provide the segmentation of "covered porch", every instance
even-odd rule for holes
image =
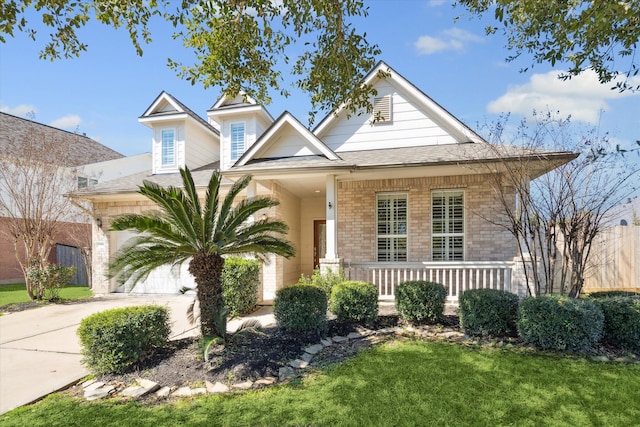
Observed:
[[[350,280],[356,280],[370,282],[377,286],[380,300],[393,300],[397,286],[401,283],[406,281],[421,280],[442,283],[447,291],[447,303],[457,303],[459,295],[466,290],[486,288],[518,293],[513,278],[514,261],[462,261],[460,262],[419,262],[397,263],[344,263],[344,275]]]

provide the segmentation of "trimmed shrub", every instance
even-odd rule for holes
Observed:
[[[338,284],[347,281],[342,268],[340,268],[338,272],[336,272],[329,270],[322,274],[319,269],[314,270],[313,275],[309,277],[309,276],[302,275],[297,284],[312,285],[321,288],[325,293],[328,299],[331,297],[333,287]]]
[[[77,331],[82,347],[83,360],[92,372],[97,374],[106,373],[121,373],[145,358],[154,348],[165,345],[170,334],[169,313],[167,308],[155,305],[112,309],[90,315],[82,320]]]
[[[411,323],[432,323],[438,320],[442,315],[444,311],[445,300],[447,295],[445,287],[441,284],[427,281],[408,281],[400,284],[397,288],[395,294],[395,305],[401,318]]]
[[[378,294],[376,286],[370,283],[359,281],[346,281],[333,287],[330,302],[330,311],[336,314],[337,318],[342,321],[352,321],[357,322],[372,323],[377,319],[378,313]]]
[[[618,291],[606,291],[596,292],[588,294],[588,298],[598,298],[621,297],[625,297],[640,298],[640,293],[627,291],[616,290]]]
[[[494,289],[474,289],[465,291],[460,295],[459,302],[459,310],[460,326],[464,329],[467,334],[476,336],[497,335],[511,335],[517,332],[516,325],[518,302],[518,298],[515,294],[505,291]]]
[[[589,300],[578,299],[549,295],[535,297],[529,297],[520,301],[518,311],[517,328],[521,338],[526,342],[545,349],[551,349],[575,351],[585,351],[591,349],[602,337],[604,314],[596,302]]]
[[[225,300],[225,307],[227,308],[229,316],[234,317],[244,315],[251,312],[258,302],[258,288],[260,281],[259,275],[261,266],[259,261],[239,258],[226,258],[222,274],[223,292]]]
[[[323,290],[317,287],[309,285],[294,285],[280,289],[276,293],[276,297],[274,301],[273,312],[278,325],[285,330],[297,333],[305,333],[310,332],[320,336],[324,336],[328,330],[327,317],[327,297]]]
[[[640,351],[640,299],[628,297],[611,297],[607,298],[599,298],[596,300],[603,312],[604,316],[604,331],[603,338],[607,343],[626,350]]]

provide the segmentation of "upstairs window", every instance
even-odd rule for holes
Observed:
[[[175,133],[173,129],[166,129],[162,130],[161,151],[161,163],[163,167],[175,165]]]
[[[432,194],[432,257],[433,261],[464,261],[464,192],[460,190],[456,191],[434,191]]]
[[[97,184],[98,182],[99,181],[93,178],[89,178],[81,176],[78,176],[77,179],[78,189],[81,189],[89,187]]]
[[[238,123],[233,123],[230,125],[231,147],[231,160],[234,161],[241,157],[243,155],[245,148],[245,124],[242,122]]]
[[[395,193],[393,194],[377,194],[377,260],[380,262],[407,262],[407,194],[401,193]]]

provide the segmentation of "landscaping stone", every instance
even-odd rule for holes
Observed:
[[[136,378],[137,383],[147,391],[147,393],[151,393],[159,389],[160,387],[161,386],[157,383],[153,381],[146,379],[142,378],[138,378],[137,380]]]
[[[324,347],[328,347],[332,345],[333,344],[332,340],[328,339],[321,339],[321,343]]]
[[[103,398],[107,396],[112,393],[116,389],[112,386],[108,385],[106,386],[101,386],[101,387],[89,390],[85,390],[84,396],[87,401],[91,401]]]
[[[98,389],[101,387],[102,387],[106,384],[104,382],[96,381],[92,381],[88,386],[84,387],[85,394],[87,392],[89,392]]]
[[[233,389],[242,390],[246,390],[250,389],[253,385],[253,382],[251,381],[244,381],[246,382],[237,383],[232,385],[231,388]]]
[[[364,335],[359,332],[352,332],[348,334],[347,337],[349,340],[358,339],[364,338]]]
[[[148,392],[144,387],[137,385],[133,386],[131,386],[126,388],[120,392],[121,395],[125,397],[137,398],[142,396]]]
[[[447,332],[443,332],[438,334],[439,337],[446,338],[453,338],[462,337],[463,335],[461,332],[451,331]]]
[[[312,360],[313,356],[312,354],[308,353],[305,352],[304,354],[300,356],[300,359],[308,363]]]
[[[192,394],[190,387],[180,387],[170,395],[178,397],[190,397]]]
[[[217,382],[214,384],[208,381],[206,381],[206,389],[208,393],[212,394],[225,393],[230,391],[229,387],[221,382]]]
[[[91,385],[97,382],[97,380],[95,379],[91,379],[82,383],[81,386],[84,390],[85,389]]]
[[[276,378],[272,377],[265,377],[263,378],[258,380],[253,384],[256,386],[266,386],[274,384],[276,382]]]
[[[279,369],[279,381],[282,382],[288,379],[295,377],[296,374],[294,369],[290,366],[286,366]]]
[[[171,389],[171,388],[166,386],[161,388],[154,394],[158,397],[166,397],[170,395]]]
[[[322,344],[316,344],[309,347],[305,348],[305,352],[310,354],[313,355],[314,355],[321,351],[324,347],[324,345]]]
[[[207,389],[204,387],[198,387],[200,388],[191,389],[191,395],[193,396],[207,394]]]
[[[289,364],[290,367],[298,369],[304,369],[308,366],[308,362],[305,361],[300,359],[295,359],[297,360],[290,361]]]
[[[348,341],[348,338],[343,336],[334,336],[332,339],[333,342],[336,343],[343,343]]]

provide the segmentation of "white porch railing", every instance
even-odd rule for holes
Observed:
[[[369,282],[377,285],[380,300],[393,300],[396,287],[402,282],[414,280],[426,280],[443,284],[447,290],[449,302],[457,302],[459,294],[466,290],[482,288],[498,289],[512,292],[512,272],[513,262],[509,261],[501,262],[478,262],[421,262],[399,263],[346,263],[344,267],[345,274],[349,279]]]

